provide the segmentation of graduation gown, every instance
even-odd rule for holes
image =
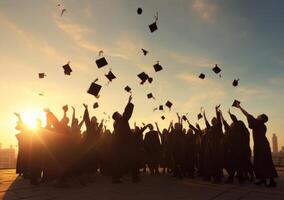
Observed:
[[[253,129],[252,130],[253,137],[254,143],[254,149],[253,147],[254,157],[253,167],[255,174],[256,178],[261,179],[269,178],[278,177],[278,175],[273,162],[269,143],[266,137],[266,133],[267,129],[264,123],[259,120],[255,119],[252,115],[248,115],[247,118],[249,124],[249,128]]]

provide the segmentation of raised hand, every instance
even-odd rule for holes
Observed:
[[[88,109],[88,105],[84,103],[83,104],[84,108],[87,109]]]
[[[220,104],[214,107],[216,108],[214,109],[219,110],[220,106],[222,105]]]
[[[67,112],[68,110],[68,105],[67,104],[62,107],[62,108],[64,112]]]
[[[130,95],[128,101],[128,103],[130,103],[132,99],[132,95]]]

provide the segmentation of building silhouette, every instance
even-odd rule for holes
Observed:
[[[0,143],[0,169],[7,168],[15,168],[16,166],[16,151],[11,144],[10,148],[2,148],[2,146]]]
[[[278,150],[278,139],[275,133],[274,133],[272,137],[272,152],[276,154],[276,153],[280,152]]]

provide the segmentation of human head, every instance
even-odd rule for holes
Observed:
[[[266,123],[268,120],[268,116],[266,114],[262,114],[260,115],[256,118],[264,123]]]
[[[112,116],[112,119],[116,121],[117,120],[121,118],[123,116],[118,112],[114,112]]]
[[[213,126],[217,125],[218,122],[216,117],[213,117],[211,121],[211,122]]]
[[[152,131],[154,128],[152,124],[148,124],[148,128]]]

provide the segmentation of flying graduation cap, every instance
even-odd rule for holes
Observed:
[[[216,63],[213,69],[212,67],[212,71],[217,74],[218,74],[222,71],[221,70]]]
[[[140,85],[141,83],[142,85],[148,80],[149,82],[148,78],[149,80],[149,76],[144,72],[141,73],[137,75],[140,79],[141,81]]]
[[[148,99],[153,98],[155,101],[155,98],[152,93],[148,93],[150,94],[147,94],[147,97]]]
[[[238,107],[240,105],[240,101],[236,100],[235,99],[232,105],[234,107]]]
[[[159,108],[160,112],[161,111],[165,110],[163,109],[163,105],[160,105]]]
[[[158,29],[157,25],[158,17],[158,12],[155,16],[155,21],[151,24],[148,26],[151,32],[152,33]]]
[[[200,112],[197,116],[197,119],[200,120],[203,116]]]
[[[67,75],[71,75],[72,70],[69,64],[69,61],[68,63],[62,66],[64,70],[64,74]]]
[[[98,101],[97,103],[96,101],[93,105],[93,109],[95,109],[99,107]]]
[[[158,72],[162,70],[163,68],[159,63],[159,61],[156,61],[158,62],[154,65],[153,65],[155,72]]]
[[[205,78],[205,74],[201,73],[199,76],[200,79],[204,79]]]
[[[165,116],[161,116],[161,119],[164,120],[165,118]]]
[[[184,121],[187,121],[187,119],[186,115],[183,115],[182,118]]]
[[[234,79],[234,81],[232,83],[233,86],[236,87],[238,86],[239,79]]]
[[[108,65],[108,63],[106,59],[104,58],[106,57],[102,57],[98,59],[97,58],[96,63],[98,68],[101,68],[107,65]],[[101,52],[100,50],[99,54],[101,55],[102,50]]]
[[[139,7],[137,10],[137,14],[140,15],[141,15],[143,10],[141,10],[143,9]]]
[[[45,73],[38,73],[38,75],[39,79],[43,79],[46,75]]]
[[[128,86],[127,85],[124,89],[125,91],[131,93],[131,88]]]
[[[108,73],[108,74],[105,75],[105,77],[110,81],[108,82],[112,82],[113,79],[116,79],[116,76],[112,73],[111,69]]]
[[[148,51],[142,48],[141,49],[142,51],[144,56],[146,56],[148,53]]]
[[[168,101],[167,101],[165,105],[171,110],[172,104],[173,106],[172,102]]]
[[[97,99],[99,97],[99,93],[102,87],[102,86],[96,83],[96,81],[92,82],[87,92],[88,93],[96,97]]]

